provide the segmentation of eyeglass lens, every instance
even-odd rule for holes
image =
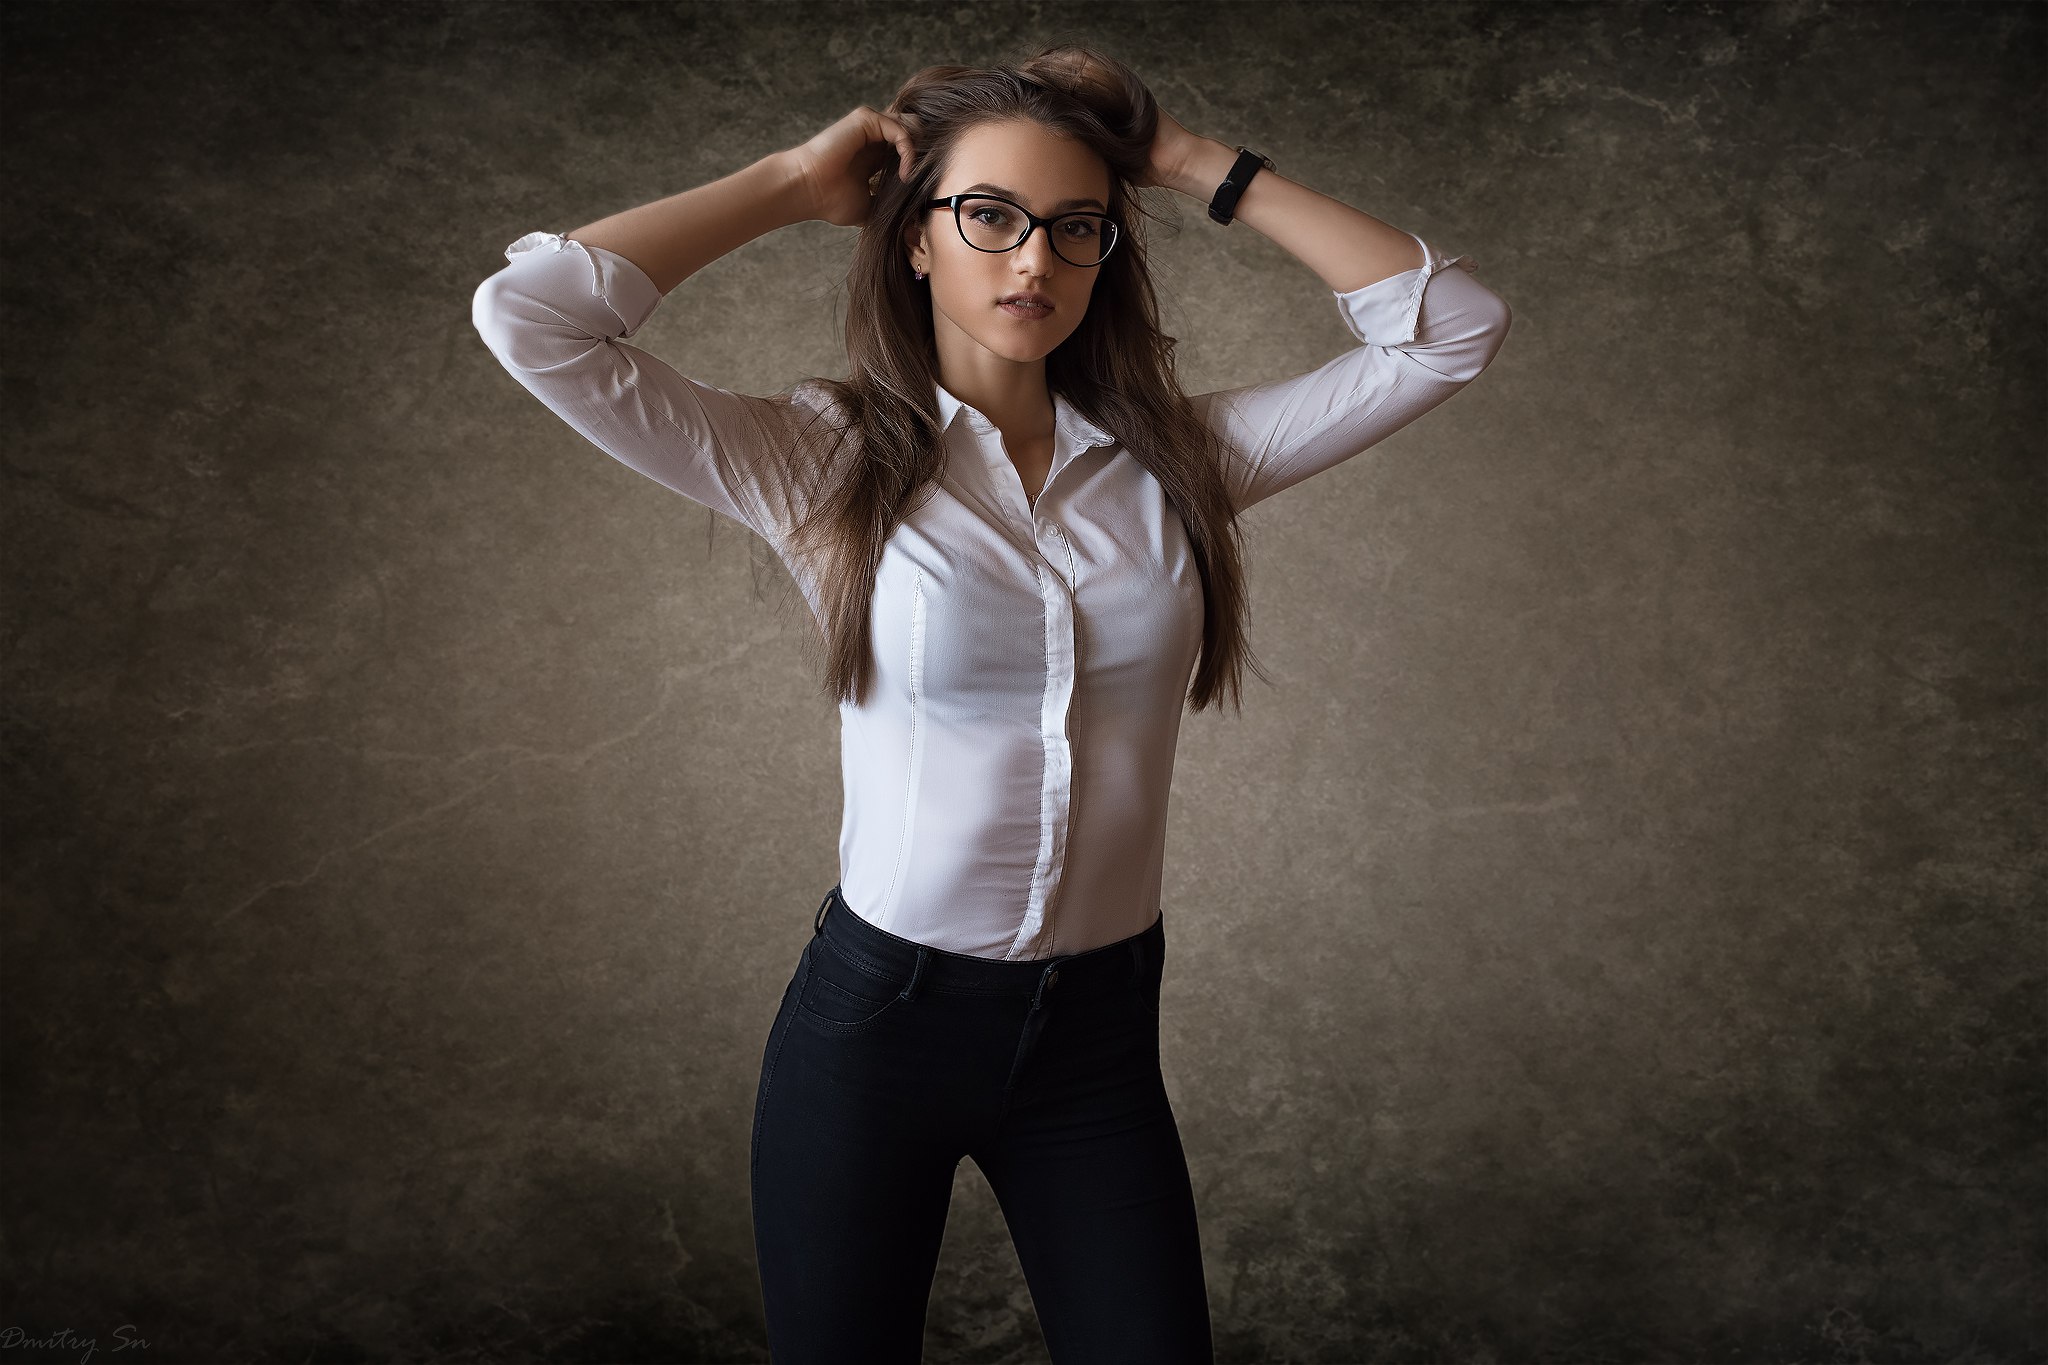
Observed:
[[[1006,252],[1020,245],[1030,225],[1028,219],[1013,205],[999,198],[971,197],[960,200],[955,214],[962,236],[970,245],[987,252]],[[1073,265],[1098,265],[1116,242],[1116,224],[1103,214],[1077,213],[1060,217],[1047,227],[1057,253]]]

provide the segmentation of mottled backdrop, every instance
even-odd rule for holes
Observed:
[[[472,330],[470,297],[510,242],[699,185],[807,137],[928,62],[997,60],[1076,36],[1129,61],[1182,122],[1477,263],[1517,319],[1504,354],[1470,390],[1380,448],[1251,513],[1258,681],[1242,715],[1189,717],[1168,846],[1164,1062],[1197,1185],[1221,1360],[1243,1362],[1998,1362],[2048,1359],[2048,857],[2044,857],[2044,7],[2020,4],[461,5],[16,3],[0,11],[5,63],[5,1273],[0,1360],[98,1361],[765,1361],[746,1173],[751,1107],[767,1026],[837,864],[837,718],[804,665],[784,569],[749,534],[606,458],[515,385]],[[756,241],[682,285],[636,340],[688,374],[757,393],[842,369],[840,273],[853,233],[813,222]],[[1183,227],[1155,242],[1190,392],[1302,371],[1352,345],[1320,280],[1265,239],[1170,195]],[[963,1164],[928,1324],[932,1361],[1043,1360],[1029,1299],[992,1194]]]

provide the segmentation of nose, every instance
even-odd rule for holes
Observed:
[[[1051,263],[1059,259],[1052,245],[1049,225],[1033,225],[1027,232],[1023,240],[1013,249],[1013,253],[1030,253],[1024,258],[1041,268],[1033,272],[1041,277],[1051,274]]]

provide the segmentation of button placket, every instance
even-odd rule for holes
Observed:
[[[1073,784],[1068,718],[1075,682],[1075,629],[1072,597],[1060,575],[1046,572],[1049,564],[1034,564],[1044,611],[1045,684],[1041,702],[1040,732],[1044,769],[1041,790],[1041,839],[1025,915],[1016,942],[1025,943],[1041,940],[1048,950],[1054,941],[1051,913],[1061,882],[1068,835]]]
[[[1064,863],[1073,822],[1076,797],[1073,748],[1073,708],[1077,693],[1078,655],[1078,572],[1071,545],[1058,523],[1048,520],[1044,523],[1067,562],[1063,573],[1057,561],[1041,547],[1041,555],[1052,568],[1055,581],[1047,595],[1050,635],[1052,614],[1061,618],[1055,639],[1063,648],[1048,648],[1048,693],[1058,687],[1057,738],[1052,734],[1053,709],[1048,707],[1048,763],[1055,750],[1061,760],[1060,780],[1050,815],[1053,837],[1044,897],[1039,918],[1043,953],[1056,953],[1058,893],[1063,883]]]
[[[992,420],[940,388],[942,418],[964,418],[992,496],[988,505],[1015,527],[1021,551],[1027,543],[1033,553],[1030,564],[1042,607],[1044,672],[1039,721],[1042,762],[1039,845],[1033,865],[1024,914],[1006,955],[1012,959],[1057,956],[1055,917],[1075,803],[1072,709],[1078,697],[1078,556],[1063,526],[1046,513],[1056,504],[1046,501],[1063,468],[1088,450],[1114,442],[1057,400],[1054,458],[1036,500],[1025,492],[1021,476]]]
[[[1078,569],[1070,540],[1066,536],[1062,527],[1057,522],[1041,517],[1038,523],[1054,542],[1054,548],[1061,553],[1057,560],[1042,544],[1039,548],[1041,554],[1052,566],[1070,592],[1076,591],[1078,586]]]

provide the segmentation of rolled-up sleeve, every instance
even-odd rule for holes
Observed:
[[[1475,278],[1476,264],[1469,256],[1446,258],[1418,236],[1426,264],[1348,292],[1331,291],[1345,327],[1360,344],[1311,371],[1294,376],[1193,396],[1196,411],[1221,435],[1228,455],[1227,479],[1239,511],[1361,453],[1449,398],[1486,368],[1503,343],[1511,323],[1511,310],[1503,298]]]
[[[517,381],[577,432],[618,461],[774,541],[785,528],[767,461],[785,459],[792,427],[787,400],[739,393],[692,380],[659,359],[628,343],[664,298],[643,270],[622,255],[551,232],[535,231],[506,247],[507,265],[481,283],[473,296],[472,321],[488,349]]]

